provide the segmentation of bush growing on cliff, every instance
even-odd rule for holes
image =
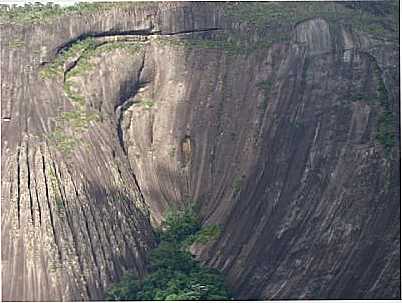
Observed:
[[[119,282],[115,284],[106,292],[106,300],[229,300],[229,294],[225,287],[223,279],[219,271],[205,267],[195,260],[191,254],[187,250],[188,245],[200,238],[203,244],[207,243],[210,239],[215,239],[218,237],[220,230],[217,226],[211,225],[201,229],[201,223],[195,212],[193,207],[188,207],[183,210],[173,211],[169,212],[159,231],[157,231],[159,245],[150,252],[148,269],[149,273],[143,280],[139,280],[132,275],[127,275]]]

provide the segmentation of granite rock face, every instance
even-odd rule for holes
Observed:
[[[1,24],[2,172],[2,300],[100,300],[107,286],[128,271],[144,275],[147,252],[155,243],[152,227],[158,225],[167,209],[189,201],[198,202],[204,224],[218,224],[222,230],[219,238],[204,245],[193,245],[192,250],[202,262],[224,272],[229,287],[237,299],[387,299],[400,298],[400,138],[394,137],[391,145],[382,144],[377,137],[386,113],[392,111],[391,129],[399,134],[399,43],[388,39],[381,41],[366,33],[332,20],[325,14],[302,19],[288,27],[256,27],[227,13],[229,8],[223,4],[166,2],[112,9],[79,16],[66,16],[55,19],[49,24],[25,25]],[[63,51],[91,36],[95,44],[91,57],[82,51],[65,61],[60,74],[42,78],[41,72],[62,56]],[[283,33],[288,37],[266,44],[259,44]],[[24,42],[19,48],[12,47],[16,39]]]

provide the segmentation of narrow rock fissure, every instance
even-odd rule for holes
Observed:
[[[67,169],[70,180],[75,192],[75,198],[77,199],[81,212],[83,215],[88,232],[89,239],[94,261],[96,265],[98,273],[98,275],[101,279],[102,275],[101,272],[94,248],[91,237],[90,236],[88,220],[83,207],[84,204],[80,198],[79,195],[74,179],[70,171]],[[92,210],[90,206],[89,208],[89,212],[92,217],[93,221],[96,223],[92,226],[94,226],[98,240],[101,241],[101,237],[98,228],[98,222],[96,222],[96,218],[92,212]],[[99,245],[104,260],[107,260],[103,245]],[[107,267],[105,267],[106,275],[110,276],[109,270]]]
[[[26,149],[26,156],[27,174],[27,180],[29,197],[29,201],[31,218],[33,226],[35,226],[35,222],[33,204],[33,200],[31,186],[31,173],[29,157],[29,145],[27,142]]]
[[[58,203],[62,202],[62,205],[66,218],[68,228],[69,228],[75,253],[78,259],[78,262],[80,269],[81,272],[84,272],[84,262],[81,254],[80,253],[79,246],[76,233],[74,231],[73,224],[71,218],[71,216],[67,207],[66,200],[64,199],[66,195],[65,194],[64,188],[62,187],[61,176],[61,171],[57,172],[56,162],[52,161],[53,168],[55,175],[57,179],[57,184],[58,190],[60,194],[60,200]],[[88,295],[90,294],[90,292],[86,275],[82,275],[82,277],[81,277],[84,281],[85,288]]]
[[[38,210],[39,222],[40,227],[42,224],[42,216],[41,207],[40,203],[41,205],[39,198],[38,187],[36,177],[34,179],[35,193],[37,205]]]
[[[89,244],[93,260],[98,273],[98,276],[100,279],[101,275],[99,264],[95,251],[94,246],[92,239],[92,233],[91,233],[87,215],[85,212],[85,210],[82,205],[82,203],[79,203],[81,212],[83,216],[86,230],[88,237]]]
[[[18,224],[18,228],[20,228],[20,202],[21,196],[20,198],[21,193],[20,184],[21,180],[20,179],[20,150],[21,146],[20,144],[17,148],[17,210]]]
[[[46,201],[49,213],[49,217],[52,229],[52,231],[56,247],[57,247],[58,255],[60,262],[62,259],[62,257],[60,249],[59,241],[56,235],[55,225],[54,222],[53,213],[51,207],[50,200],[49,187],[47,179],[46,168],[46,163],[45,165],[46,160],[44,154],[42,154],[42,168],[45,184]]]
[[[160,31],[152,31],[152,28],[147,30],[141,30],[119,31],[112,31],[97,33],[86,33],[56,48],[54,52],[56,56],[69,49],[72,45],[76,43],[84,40],[91,37],[96,38],[115,37],[128,36],[137,37],[160,36],[170,36],[186,34],[197,33],[211,32],[218,31],[223,31],[226,29],[217,27],[211,27],[213,28],[198,29],[190,30],[186,30],[169,33],[163,33]],[[45,61],[42,65],[46,63]]]
[[[137,81],[134,85],[133,89],[131,93],[125,96],[124,100],[115,108],[115,113],[117,117],[117,126],[116,124],[118,142],[121,147],[123,152],[130,167],[129,170],[132,176],[136,187],[140,195],[142,202],[148,211],[148,206],[146,202],[144,196],[137,178],[131,166],[131,164],[128,158],[128,151],[126,150],[124,138],[124,133],[122,125],[124,116],[124,112],[123,108],[128,100],[132,98],[137,94],[138,90],[142,87],[141,76],[145,66],[145,58],[146,54],[144,51],[142,58],[141,64],[137,72]]]
[[[142,58],[141,64],[137,72],[137,81],[134,85],[132,89],[124,98],[116,107],[115,110],[115,114],[117,117],[117,135],[119,143],[125,155],[126,157],[127,155],[127,151],[125,146],[122,125],[124,113],[124,109],[123,108],[128,100],[131,98],[135,96],[141,86],[141,80],[140,82],[141,77],[145,64],[145,53],[144,51]]]

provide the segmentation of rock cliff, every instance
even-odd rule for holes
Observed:
[[[204,224],[218,224],[222,230],[218,239],[191,249],[207,265],[222,270],[236,299],[388,299],[400,297],[400,205],[399,58],[398,23],[392,2],[376,3],[215,3],[155,3],[117,4],[90,11],[66,14],[33,23],[1,22],[2,186],[2,300],[100,300],[107,286],[129,270],[141,276],[146,272],[146,252],[155,245],[153,227],[158,225],[168,208],[190,201],[198,203]]]

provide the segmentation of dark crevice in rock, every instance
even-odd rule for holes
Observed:
[[[186,34],[219,31],[226,30],[222,28],[214,27],[213,28],[197,29],[180,31],[168,33],[163,33],[160,31],[152,31],[152,29],[144,30],[117,31],[112,31],[97,33],[86,33],[79,36],[56,48],[55,51],[55,57],[68,49],[76,43],[84,40],[91,37],[96,38],[114,37],[123,36],[136,36],[140,37],[155,36],[170,36]]]
[[[155,116],[151,113],[149,133],[150,139],[150,145],[152,146],[154,142],[154,128]]]
[[[62,257],[60,249],[59,241],[56,235],[55,225],[54,222],[54,218],[52,210],[50,203],[50,199],[49,188],[46,171],[46,160],[44,154],[42,154],[42,168],[44,179],[45,186],[46,200],[47,205],[49,213],[49,217],[52,229],[52,231],[56,247],[57,247],[58,255],[60,262],[62,259]]]
[[[182,139],[181,144],[181,152],[183,159],[183,166],[185,167],[191,162],[193,146],[192,147],[193,143],[191,137],[188,135],[187,135]]]
[[[39,222],[40,227],[42,224],[42,215],[40,203],[39,197],[38,188],[36,177],[35,176],[34,181],[35,193],[37,205],[38,210]]]
[[[195,33],[211,32],[214,31],[223,31],[226,29],[222,28],[215,27],[213,28],[200,29],[190,30],[180,31],[176,32],[161,34],[163,36],[168,36],[184,34]]]
[[[97,222],[96,217],[91,207],[89,207],[89,212],[94,222],[94,226],[97,237],[99,240],[100,241],[102,239],[99,231],[98,226],[100,226],[99,222]],[[103,245],[99,245],[102,255],[103,259],[106,260],[107,260],[106,254],[104,249]],[[110,272],[106,265],[105,271],[105,275],[110,276]],[[98,274],[100,278],[101,276],[101,270],[99,266],[98,269]],[[83,208],[82,211],[84,211]],[[82,209],[82,206],[81,207]]]
[[[66,206],[64,199],[61,196],[60,198],[62,202],[66,218],[68,228],[69,228],[72,239],[72,246],[73,244],[75,254],[78,260],[78,264],[80,269],[80,272],[83,273],[85,272],[84,265],[83,256],[78,252],[80,252],[79,247],[79,242],[78,244],[76,233],[75,235],[74,230],[72,222],[71,217],[68,212]],[[90,289],[89,289],[87,277],[84,275],[80,276],[84,281],[85,288],[86,290],[86,294],[90,295]]]
[[[35,226],[35,222],[33,205],[33,201],[31,185],[31,173],[29,157],[29,145],[27,141],[26,150],[26,156],[27,174],[28,191],[29,195],[29,202],[31,218],[33,226]]]
[[[20,198],[21,192],[20,185],[21,180],[20,179],[20,152],[21,145],[20,144],[17,148],[17,208],[18,224],[18,228],[20,228],[20,202],[21,196]]]
[[[56,180],[58,192],[59,192],[60,201],[57,201],[58,194],[56,193],[55,192],[56,198],[56,204],[60,202],[61,202],[62,205],[64,210],[66,209],[65,200],[64,202],[63,196],[65,196],[65,194],[62,189],[61,175],[60,177],[59,175],[58,177],[56,164],[53,159],[52,161],[52,165]],[[59,169],[59,174],[61,174],[60,170]],[[54,189],[55,191],[55,188]]]
[[[78,252],[80,252],[79,245],[75,231],[74,233],[73,222],[72,217],[67,204],[65,188],[63,186],[63,182],[61,182],[62,177],[60,169],[57,173],[56,163],[52,160],[53,167],[57,180],[57,185],[60,195],[60,201],[55,203],[59,203],[61,202],[66,219],[68,228],[69,228],[75,253],[77,257],[79,266],[81,272],[85,272],[84,269],[84,262],[82,258],[82,254]],[[86,293],[90,296],[90,290],[88,284],[88,280],[84,274],[81,279],[84,279],[84,284],[86,289]],[[92,248],[92,244],[90,234],[88,236],[91,248]],[[84,215],[86,227],[87,227],[87,220],[85,215]]]
[[[97,270],[98,276],[100,279],[101,275],[101,274],[98,260],[96,255],[92,238],[92,234],[90,228],[87,215],[84,208],[83,207],[82,203],[79,203],[81,212],[83,216],[85,225],[85,228],[87,233],[90,249],[94,263],[95,266]]]
[[[129,100],[136,95],[138,91],[142,86],[141,81],[141,77],[145,64],[145,53],[144,51],[142,58],[141,64],[137,72],[137,81],[133,86],[120,100],[119,105],[118,104],[115,108],[115,112],[117,117],[117,137],[120,145],[125,155],[127,156],[127,151],[125,146],[122,125],[124,114],[124,107],[128,101]]]
[[[149,211],[148,206],[145,201],[145,198],[142,191],[139,183],[136,176],[131,168],[130,171],[132,171],[132,174],[136,187],[137,188],[141,198],[142,202],[145,206],[148,213],[147,212],[147,217],[149,220]]]
[[[67,78],[68,73],[74,69],[77,65],[79,62],[81,58],[81,54],[80,56],[77,56],[77,58],[71,62],[69,64],[64,70],[63,75],[63,83],[65,83]]]
[[[91,37],[96,38],[106,37],[119,36],[133,35],[140,36],[147,36],[152,35],[152,31],[150,30],[133,30],[129,31],[112,31],[97,33],[86,33],[79,36],[56,48],[55,52],[55,56],[65,51],[70,48],[70,47],[76,43],[84,40]]]

